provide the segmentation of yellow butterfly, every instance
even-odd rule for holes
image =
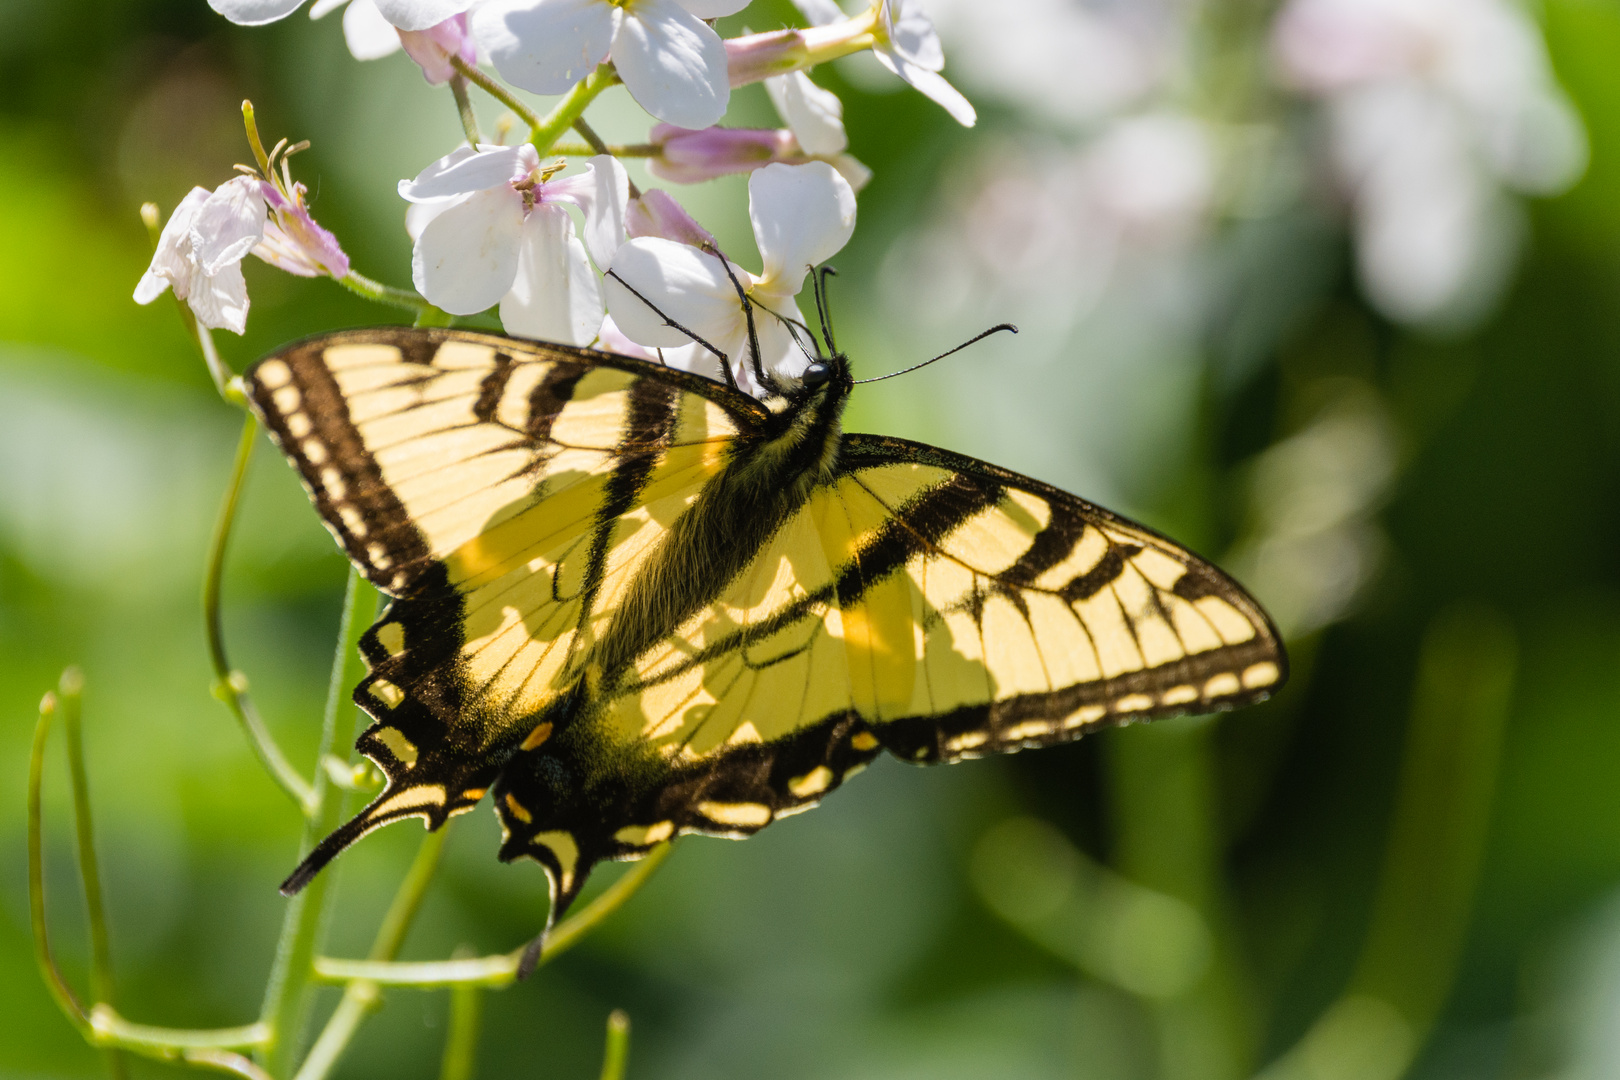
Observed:
[[[383,794],[316,848],[282,886],[289,895],[368,830],[410,816],[436,828],[491,794],[506,835],[501,859],[536,858],[551,877],[553,917],[568,906],[598,860],[635,858],[682,832],[746,837],[778,818],[808,809],[884,751],[911,763],[938,763],[1072,740],[1100,727],[1173,714],[1234,708],[1267,697],[1286,680],[1285,648],[1261,607],[1220,570],[1151,530],[1041,483],[945,450],[898,439],[841,432],[840,417],[854,382],[842,354],[812,364],[797,382],[762,402],[700,376],[617,355],[460,330],[380,328],[316,336],[263,359],[244,378],[253,404],[300,473],[321,516],[361,572],[394,600],[361,642],[370,670],[354,697],[375,720],[357,744],[388,776]]]

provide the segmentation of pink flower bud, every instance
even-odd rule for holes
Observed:
[[[630,200],[626,215],[626,229],[629,237],[660,237],[696,247],[717,247],[714,237],[694,219],[667,193],[659,189],[646,190],[639,198]]]
[[[734,88],[787,72],[803,69],[873,46],[877,19],[875,7],[863,14],[828,25],[799,29],[793,28],[747,35],[725,41],[730,86]]]
[[[477,63],[475,43],[468,29],[467,15],[462,12],[424,30],[416,31],[398,30],[403,49],[422,69],[425,78],[432,85],[441,85],[449,81],[456,73],[450,58],[457,55],[470,66]]]
[[[677,183],[695,183],[721,176],[750,171],[777,161],[798,164],[808,160],[788,129],[739,129],[712,127],[697,131],[661,124],[653,128],[648,140],[660,148],[660,156],[648,160],[649,171],[660,178]]]

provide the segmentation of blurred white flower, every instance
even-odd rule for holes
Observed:
[[[607,156],[593,157],[582,174],[555,180],[545,180],[532,144],[513,147],[460,148],[399,185],[400,196],[417,205],[406,220],[414,235],[413,280],[423,296],[446,311],[463,316],[482,311],[499,302],[502,323],[510,333],[573,344],[587,344],[597,336],[603,312],[599,284],[586,253],[604,267],[623,238],[628,179],[621,164]],[[578,207],[585,217],[584,245],[562,203]]]
[[[786,326],[786,321],[804,322],[795,300],[809,268],[828,259],[847,243],[855,227],[855,194],[846,180],[827,163],[816,162],[800,166],[773,164],[754,172],[749,180],[750,216],[763,267],[759,276],[731,264],[732,271],[754,305],[761,363],[769,375],[795,379],[808,363]],[[664,316],[686,327],[728,356],[739,385],[756,396],[763,391],[750,369],[745,311],[719,257],[683,243],[655,237],[629,239],[614,255],[611,270],[631,288],[609,277],[604,281],[608,307],[619,329],[631,340],[652,348],[689,345],[691,338],[667,325]],[[713,359],[704,352],[703,368],[693,352],[690,370],[719,374]],[[632,288],[661,310],[661,314],[631,292]]]
[[[1389,316],[1404,320],[1464,319],[1484,308],[1504,279],[1515,249],[1516,219],[1501,189],[1534,194],[1553,194],[1572,184],[1585,167],[1586,147],[1580,122],[1554,81],[1538,27],[1507,0],[1293,0],[1278,18],[1272,44],[1284,83],[1326,102],[1334,163],[1354,207],[1359,271],[1367,293]]]
[[[1140,101],[1172,71],[1175,48],[1184,30],[1176,12],[1166,3],[1143,0],[1129,4],[1084,4],[1066,0],[1002,0],[990,5],[978,0],[928,0],[928,9],[952,51],[954,69],[967,84],[1060,122],[1091,124]]]
[[[211,192],[196,186],[176,207],[163,230],[150,265],[135,289],[134,300],[147,305],[169,288],[189,305],[201,326],[244,333],[249,301],[240,262],[264,238],[266,205],[258,178],[239,175]]]
[[[1177,262],[1202,234],[1216,189],[1215,145],[1205,123],[1180,113],[1158,112],[1118,119],[1078,151],[1027,142],[1002,148],[954,205],[947,209],[927,235],[898,250],[890,262],[920,306],[972,310],[974,320],[1009,318],[1033,330],[1045,324],[1059,334],[1088,314],[1103,294],[1122,262],[1147,263],[1165,256]]]
[[[609,57],[634,100],[659,120],[698,130],[720,121],[729,102],[726,50],[716,32],[703,21],[740,11],[749,0],[490,0],[473,13],[474,30],[502,76],[521,88],[543,94],[562,94]]]

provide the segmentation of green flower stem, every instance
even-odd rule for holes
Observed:
[[[1511,709],[1518,649],[1512,626],[1497,611],[1464,604],[1441,613],[1429,627],[1421,649],[1391,829],[1367,935],[1349,986],[1312,1024],[1300,1040],[1262,1073],[1260,1080],[1305,1080],[1322,1075],[1323,1062],[1355,1062],[1355,1073],[1365,1080],[1400,1080],[1420,1052],[1452,990],[1469,923],[1487,837],[1505,727]]]
[[[540,119],[536,113],[493,78],[473,65],[469,64],[458,55],[450,55],[449,59],[452,66],[466,81],[478,86],[510,110],[532,129],[539,125]]]
[[[357,984],[361,982],[420,988],[450,987],[469,984],[497,988],[513,983],[524,946],[511,952],[469,959],[404,963],[379,963],[375,956],[365,962],[316,956],[314,963],[315,977],[328,982]],[[671,854],[674,845],[667,841],[651,851],[582,910],[559,923],[547,937],[539,960],[542,965],[572,946],[631,898]]]
[[[452,986],[450,993],[449,1023],[441,1065],[440,1080],[474,1080],[478,1045],[481,1023],[483,989],[478,985],[465,983]]]
[[[555,155],[565,157],[580,157],[603,153],[619,158],[649,158],[658,157],[664,148],[655,144],[605,144],[600,150],[586,143],[557,142],[552,145],[551,152]]]
[[[414,291],[387,286],[355,271],[351,271],[337,282],[352,292],[369,300],[416,313],[432,312],[449,317]]]
[[[248,694],[246,677],[231,668],[225,649],[220,608],[221,584],[225,554],[257,433],[257,419],[250,410],[245,415],[243,430],[225,497],[213,534],[205,576],[203,601],[210,657],[215,677],[213,693],[232,713],[247,736],[251,747],[270,776],[294,801],[308,818],[317,811],[314,789],[291,765],[264,725]]]
[[[234,404],[245,404],[235,385],[235,375],[223,361],[218,352],[209,329],[197,322],[186,302],[178,302],[184,320],[198,342],[210,374],[222,399]]]
[[[478,128],[477,119],[467,89],[467,79],[458,73],[450,78],[450,85],[457,107],[459,117],[470,146],[477,147],[482,141]]]
[[[93,1001],[110,1005],[113,1001],[113,981],[103,893],[96,850],[83,751],[81,724],[82,675],[78,669],[69,667],[60,678],[58,690],[66,743],[73,800],[79,869],[85,900],[91,952],[90,996]],[[122,1052],[109,1048],[105,1053],[109,1075],[115,1080],[121,1080],[129,1074]]]
[[[265,1024],[259,1023],[224,1029],[175,1029],[135,1023],[123,1018],[108,1005],[94,1006],[88,1018],[92,1041],[102,1045],[116,1045],[161,1058],[173,1059],[186,1050],[221,1049],[250,1049],[265,1044],[271,1036]]]
[[[293,1071],[312,1003],[310,962],[317,948],[333,877],[322,873],[288,903],[260,1018],[274,1034],[274,1040],[262,1056],[264,1067],[274,1076],[287,1076]],[[316,761],[324,761],[341,741],[344,746],[353,743],[356,709],[347,691],[364,676],[357,640],[374,619],[378,593],[351,567],[346,588]],[[316,769],[313,790],[319,813],[305,821],[298,857],[305,857],[319,839],[337,827],[341,817],[343,797],[334,789],[327,769]],[[340,717],[348,718],[348,725],[339,733]]]
[[[222,1067],[225,1057],[211,1052],[260,1045],[268,1041],[269,1032],[262,1023],[228,1029],[196,1030],[162,1028],[132,1023],[120,1017],[112,1007],[102,1002],[87,1013],[61,974],[50,949],[45,910],[42,844],[42,780],[44,757],[51,721],[61,708],[56,694],[50,693],[43,699],[31,749],[27,799],[27,836],[30,919],[37,963],[48,989],[67,1018],[90,1045],[128,1050],[161,1060],[186,1061],[209,1067]],[[232,1071],[243,1071],[233,1062]],[[258,1072],[242,1072],[258,1078]]]
[[[606,1042],[601,1076],[601,1080],[623,1080],[627,1062],[630,1026],[629,1016],[623,1011],[615,1009],[610,1015],[607,1022]]]
[[[391,961],[397,953],[416,914],[437,866],[449,828],[449,824],[428,833],[379,928],[368,957],[373,962]],[[349,983],[338,1005],[298,1071],[295,1080],[323,1080],[334,1067],[367,1014],[380,1003],[381,993],[377,981],[357,980]]]
[[[593,100],[606,89],[621,82],[611,63],[603,63],[568,91],[546,117],[531,125],[530,141],[541,155],[550,153],[553,145],[564,131],[573,126]]]
[[[50,947],[46,919],[43,875],[41,794],[44,754],[51,722],[58,710],[56,694],[47,693],[41,703],[30,756],[27,813],[27,836],[30,919],[37,964],[48,989],[64,1014],[87,1040],[92,1037],[87,1015],[56,965]]]

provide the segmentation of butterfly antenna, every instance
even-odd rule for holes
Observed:
[[[814,332],[802,321],[785,316],[757,301],[751,301],[754,305],[774,317],[786,327],[795,343],[807,357],[813,361],[822,361],[821,348]],[[810,348],[806,348],[800,336],[801,332],[810,342]]]
[[[751,366],[760,385],[777,394],[783,393],[774,377],[766,375],[763,368],[752,302],[733,270],[729,260],[713,241],[705,241],[703,248],[716,256],[737,294],[745,315],[751,356]]]
[[[827,277],[837,277],[837,271],[829,265],[816,270],[812,267],[812,279],[818,315],[822,333],[829,354],[837,355],[827,289]]]
[[[855,384],[871,383],[891,378],[914,371],[961,351],[985,338],[1002,331],[1017,333],[1017,327],[1009,323],[1003,323],[990,328],[946,352],[913,366],[881,376],[867,379],[855,380]]]
[[[740,390],[733,375],[727,355],[689,329],[673,320],[649,299],[623,279],[616,271],[608,269],[605,276],[611,277],[622,285],[663,320],[666,325],[684,334],[693,341],[701,345],[716,356],[719,360],[726,384],[733,390]],[[750,317],[750,334],[752,339],[752,323]],[[660,360],[664,359],[660,350]],[[757,343],[755,349],[757,354]]]

